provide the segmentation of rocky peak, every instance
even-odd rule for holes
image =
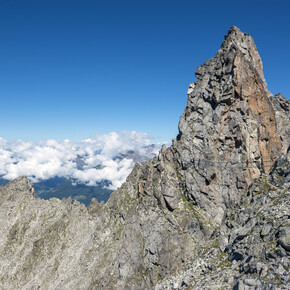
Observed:
[[[188,286],[193,289],[253,289],[275,289],[273,285],[285,285],[285,289],[289,289],[289,227],[289,154],[290,134],[289,101],[280,94],[274,98],[268,93],[262,70],[262,64],[252,38],[232,26],[216,56],[207,61],[196,70],[197,80],[189,86],[187,105],[179,121],[179,134],[170,147],[163,146],[157,157],[135,166],[125,183],[113,193],[106,204],[93,200],[88,210],[82,205],[66,200],[53,199],[46,201],[35,198],[33,188],[24,176],[0,189],[0,284],[7,289],[184,289]],[[174,279],[165,280],[177,274]]]
[[[268,92],[262,69],[262,63],[254,42],[251,36],[241,32],[237,27],[232,27],[227,34],[223,43],[216,56],[208,60],[196,70],[196,81],[189,86],[187,105],[179,123],[179,134],[173,144],[176,151],[174,155],[180,169],[179,174],[182,181],[186,186],[186,196],[204,209],[205,213],[217,217],[222,216],[222,212],[227,208],[236,204],[251,182],[262,174],[268,172],[276,160],[285,150],[287,142],[282,143],[279,135],[284,134],[278,127],[286,126],[286,118],[278,118],[273,105],[271,94]],[[192,158],[201,161],[194,165],[194,169],[191,174],[183,171]]]
[[[267,161],[272,161],[280,155],[281,151],[281,147],[276,130],[276,123],[274,110],[269,98],[270,94],[266,88],[267,87],[263,73],[261,60],[252,37],[247,34],[241,32],[238,28],[234,26],[228,32],[223,43],[216,56],[207,61],[196,70],[197,81],[190,85],[188,103],[179,125],[180,133],[178,137],[192,134],[192,120],[203,123],[203,127],[201,131],[205,132],[210,130],[217,134],[216,138],[225,137],[238,140],[239,138],[230,127],[228,132],[216,130],[217,126],[225,126],[224,119],[231,125],[244,130],[238,130],[243,136],[242,140],[237,141],[235,145],[245,145],[243,154],[244,160],[259,159]],[[250,145],[259,147],[259,156],[250,156],[253,151]],[[255,142],[253,142],[253,132],[256,132]],[[239,118],[240,124],[233,120]],[[205,146],[200,146],[204,151]],[[186,127],[183,121],[187,122]],[[230,136],[225,135],[230,132]]]
[[[8,183],[5,188],[7,189],[7,192],[12,193],[11,197],[9,198],[14,199],[18,199],[23,198],[23,195],[28,195],[28,196],[36,198],[37,196],[33,187],[29,179],[25,176],[21,176],[17,178]]]
[[[229,54],[236,53],[240,52],[245,60],[251,63],[253,68],[256,69],[266,89],[267,85],[265,79],[264,80],[263,67],[262,62],[253,39],[250,35],[245,33],[241,32],[239,28],[235,26],[230,28],[228,33],[225,37],[225,39],[218,53]]]

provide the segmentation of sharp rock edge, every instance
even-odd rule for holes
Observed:
[[[149,161],[136,165],[124,184],[113,193],[106,204],[93,200],[88,209],[83,205],[70,199],[59,200],[54,198],[47,201],[37,198],[27,178],[21,177],[0,188],[0,289],[289,289],[289,258],[290,250],[289,195],[290,173],[289,164],[290,124],[290,102],[280,94],[275,97],[268,91],[262,68],[262,63],[252,37],[242,32],[236,27],[231,27],[216,55],[197,68],[196,73],[197,80],[189,85],[187,105],[180,119],[178,135],[169,149],[163,146],[158,156]]]

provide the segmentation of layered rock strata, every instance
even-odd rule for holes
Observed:
[[[71,199],[43,201],[38,198],[26,177],[16,179],[0,190],[0,284],[3,289],[151,289],[177,289],[181,288],[202,289],[213,289],[217,286],[223,289],[248,289],[253,286],[257,289],[286,289],[289,285],[289,201],[289,112],[290,102],[280,94],[274,98],[267,89],[262,69],[262,63],[253,40],[249,35],[243,33],[236,27],[232,27],[215,57],[207,61],[196,70],[197,80],[189,86],[187,105],[180,119],[178,136],[169,148],[163,146],[158,156],[149,161],[136,165],[124,184],[113,193],[106,204],[93,200],[88,209],[78,202],[71,203]],[[254,241],[260,241],[260,249]]]

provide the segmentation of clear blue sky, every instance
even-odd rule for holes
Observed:
[[[290,1],[284,0],[266,1],[249,0],[239,1],[167,1],[87,0],[0,0],[0,96],[1,100],[0,127],[0,137],[9,140],[22,139],[28,141],[35,141],[53,138],[59,140],[65,139],[78,140],[93,136],[96,131],[102,134],[112,131],[131,130],[146,132],[162,141],[176,137],[179,118],[186,105],[186,93],[189,83],[195,80],[194,70],[207,59],[214,56],[229,28],[234,25],[253,36],[263,61],[266,80],[271,93],[282,92],[286,97],[290,98],[290,63],[289,59],[290,45]]]

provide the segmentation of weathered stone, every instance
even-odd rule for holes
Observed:
[[[283,227],[279,229],[279,239],[278,241],[285,250],[289,252],[290,250],[290,227]]]
[[[260,233],[262,238],[263,238],[268,235],[269,235],[273,227],[272,223],[267,223],[265,224],[264,224],[262,228],[261,233]]]
[[[272,289],[279,282],[282,289],[289,289],[289,216],[290,152],[289,101],[280,95],[273,98],[267,87],[262,68],[262,63],[252,38],[232,26],[216,56],[196,69],[196,81],[190,84],[186,109],[180,118],[178,135],[170,148],[163,146],[156,158],[135,166],[125,183],[113,193],[106,204],[93,200],[88,209],[78,202],[54,199],[46,201],[37,198],[27,178],[21,177],[0,189],[0,284],[3,289],[183,289]]]

